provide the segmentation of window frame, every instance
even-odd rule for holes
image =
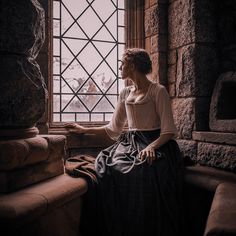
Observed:
[[[125,48],[137,47],[141,48],[145,47],[144,22],[145,0],[125,0]],[[47,31],[48,51],[49,49],[48,56],[48,82],[47,80],[48,88],[48,101],[46,115],[47,116],[48,128],[49,133],[53,133],[57,134],[62,133],[62,134],[66,132],[63,127],[66,122],[53,122],[53,89],[53,29],[53,0],[49,1],[48,17],[48,21],[47,23],[48,27]],[[81,122],[79,123],[87,127],[92,126],[101,126],[106,124],[109,122]]]

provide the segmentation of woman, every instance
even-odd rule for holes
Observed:
[[[92,214],[86,209],[86,216],[83,215],[82,227],[85,235],[107,235],[111,236],[146,235],[166,236],[180,235],[182,222],[181,218],[181,182],[182,164],[178,146],[174,139],[177,133],[174,123],[168,94],[164,86],[150,81],[147,76],[152,70],[152,64],[148,53],[142,49],[134,48],[125,50],[120,69],[122,72],[122,79],[130,79],[134,84],[123,89],[119,96],[118,103],[112,118],[108,125],[94,128],[82,126],[74,123],[65,125],[73,131],[71,132],[101,134],[106,135],[116,141],[113,145],[100,152],[95,161],[95,167],[98,177],[98,183],[96,187],[96,197],[90,195],[90,200],[86,204],[92,203],[97,207]],[[122,134],[122,130],[127,121],[128,125],[129,131]],[[91,227],[88,226],[84,227],[88,221],[89,216]]]

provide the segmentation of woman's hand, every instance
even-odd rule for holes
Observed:
[[[64,127],[67,129],[68,129],[68,131],[72,133],[76,133],[80,134],[85,133],[85,128],[82,126],[75,123],[66,123]]]
[[[150,166],[155,159],[156,159],[155,150],[152,146],[147,146],[146,148],[142,150],[139,154],[139,158],[142,160],[146,159],[145,158],[147,159],[147,162]]]

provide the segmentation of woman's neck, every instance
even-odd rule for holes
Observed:
[[[132,81],[134,85],[135,89],[135,91],[146,91],[149,86],[151,82],[147,79],[146,75],[140,75],[138,76],[133,77],[135,78],[131,78]]]

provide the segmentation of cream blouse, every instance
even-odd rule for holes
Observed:
[[[156,83],[151,83],[145,96],[140,100],[136,102],[130,102],[126,100],[131,90],[131,86],[125,88],[121,91],[115,111],[109,124],[105,126],[105,130],[112,140],[117,140],[127,120],[128,124],[129,131],[136,130],[143,131],[159,129],[161,130],[161,134],[173,133],[177,137],[177,130],[174,122],[168,93],[164,86]]]

